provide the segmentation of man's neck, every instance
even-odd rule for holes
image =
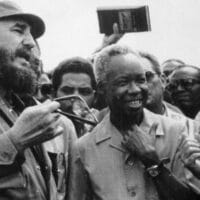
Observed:
[[[119,130],[124,131],[132,129],[133,125],[137,124],[137,126],[138,124],[139,126],[142,121],[143,117],[143,112],[136,114],[138,115],[133,116],[129,116],[117,113],[117,114],[112,112],[111,110],[110,119],[111,121],[114,126]]]
[[[181,109],[186,116],[192,119],[194,119],[195,118],[197,114],[200,109],[196,108],[191,108],[189,109]]]

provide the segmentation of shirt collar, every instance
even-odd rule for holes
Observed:
[[[97,133],[99,134],[96,134],[96,142],[97,144],[112,138],[113,141],[115,141],[114,144],[119,143],[119,142],[116,142],[120,139],[120,144],[123,136],[121,134],[117,129],[110,121],[110,113],[108,113],[104,118],[100,124],[98,130],[100,130],[102,131]],[[148,133],[149,132],[151,127],[154,123],[158,123],[158,126],[156,132],[156,136],[163,136],[164,134],[159,122],[160,121],[159,118],[160,116],[155,114],[151,112],[146,109],[144,109],[144,112],[143,119],[139,127],[143,130]]]

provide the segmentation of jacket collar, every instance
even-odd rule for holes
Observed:
[[[112,148],[121,152],[124,153],[124,160],[125,164],[130,158],[131,160],[131,154],[123,147],[121,143],[123,139],[123,137],[121,133],[119,131],[110,121],[110,113],[109,113],[104,117],[103,121],[99,124],[98,132],[96,135],[96,144],[99,144],[108,140],[110,140],[109,142],[109,146]],[[161,126],[159,122],[160,116],[153,113],[145,109],[144,110],[144,117],[142,122],[139,127],[148,134],[153,123],[158,123],[158,126],[156,132],[156,137],[164,136],[164,132],[162,130]]]
[[[96,135],[96,144],[98,144],[105,141],[109,139],[111,140],[110,145],[110,146],[115,148],[123,152],[126,152],[126,150],[122,147],[121,142],[123,139],[123,137],[121,133],[117,129],[110,121],[110,113],[108,113],[104,118],[102,122],[99,124],[98,129],[99,130],[100,130]],[[164,133],[161,126],[160,127],[159,119],[159,115],[157,115],[151,112],[146,109],[144,109],[144,117],[142,123],[140,124],[140,128],[144,131],[148,133],[149,132],[152,125],[157,122],[158,124],[158,126],[156,132],[156,136],[164,136]]]

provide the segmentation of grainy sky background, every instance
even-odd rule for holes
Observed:
[[[46,32],[39,40],[42,52],[42,57],[44,64],[44,69],[47,71],[52,69],[61,61],[72,56],[77,56],[88,57],[101,43],[103,35],[99,33],[98,23],[97,19],[96,8],[100,6],[126,6],[149,5],[152,30],[151,32],[139,33],[131,33],[127,34],[121,39],[120,43],[127,44],[134,49],[145,50],[150,52],[157,56],[160,62],[162,62],[166,59],[171,58],[177,58],[182,59],[187,63],[200,66],[200,0],[14,0],[25,10],[37,14],[42,17],[46,24]]]

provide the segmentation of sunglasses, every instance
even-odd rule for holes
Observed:
[[[186,90],[190,90],[195,84],[200,84],[200,80],[189,78],[187,79],[171,80],[169,80],[169,82],[167,86],[166,86],[168,90],[172,91],[177,90],[178,86],[180,86],[184,89]]]
[[[52,89],[52,84],[48,83],[43,83],[45,84],[39,84],[38,87],[39,91],[40,90],[42,95],[50,95],[52,93],[53,87]]]

